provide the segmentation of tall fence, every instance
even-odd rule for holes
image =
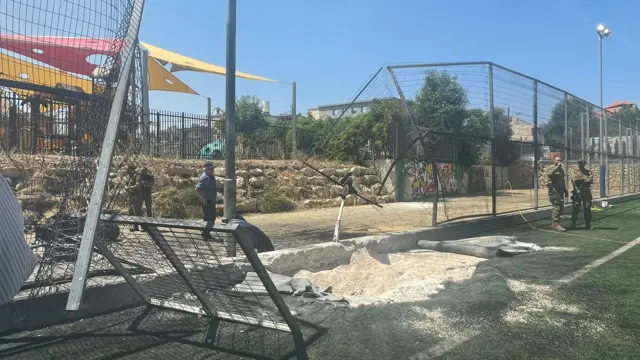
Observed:
[[[542,81],[495,64],[484,62],[391,66],[381,68],[353,99],[351,103],[331,125],[325,139],[318,142],[324,144],[337,137],[351,126],[360,126],[361,132],[367,132],[369,142],[386,143],[392,131],[376,132],[376,128],[395,128],[397,148],[392,157],[380,147],[374,157],[383,161],[378,164],[384,177],[394,184],[396,201],[422,201],[430,205],[424,209],[442,209],[434,214],[434,223],[465,217],[500,214],[517,210],[535,209],[549,205],[547,171],[557,156],[561,158],[567,170],[566,184],[570,193],[573,187],[569,175],[570,170],[576,168],[579,159],[584,159],[594,176],[592,191],[595,199],[637,192],[639,185],[638,125],[640,113],[633,104],[623,104],[604,110],[585,100]],[[348,115],[351,108],[360,107],[365,103],[370,105],[366,112],[372,124],[356,123]]]

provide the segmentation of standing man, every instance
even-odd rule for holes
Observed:
[[[200,177],[196,187],[196,191],[199,195],[202,201],[203,220],[211,223],[215,222],[216,214],[216,206],[217,188],[216,179],[213,172],[215,170],[212,162],[208,161],[204,163],[204,171]],[[208,230],[204,230],[202,235],[209,237],[210,235]]]
[[[571,219],[572,223],[572,228],[575,229],[581,205],[583,207],[585,223],[586,223],[586,229],[590,230],[593,229],[591,225],[591,215],[592,199],[591,186],[593,182],[593,176],[590,170],[586,169],[585,165],[585,161],[581,159],[578,162],[578,168],[573,168],[570,174],[574,188],[571,199],[573,207]]]
[[[141,191],[142,201],[144,203],[147,217],[152,217],[152,188],[154,184],[154,177],[149,172],[147,167],[143,167],[140,174]]]
[[[554,158],[554,165],[547,171],[548,181],[547,185],[550,203],[553,207],[552,216],[552,228],[559,231],[566,231],[560,224],[561,217],[564,206],[564,197],[568,196],[568,192],[565,183],[565,172],[563,168],[562,160],[559,156]]]
[[[130,216],[142,216],[142,189],[139,175],[137,171],[136,165],[130,163],[127,168],[127,176],[126,187],[127,193],[129,200],[129,212],[128,212]],[[139,231],[139,228],[137,224],[133,224],[130,231]]]

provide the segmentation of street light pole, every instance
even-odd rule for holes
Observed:
[[[610,29],[603,24],[599,24],[596,29],[599,37],[599,48],[600,70],[600,144],[599,148],[600,152],[600,193],[602,197],[606,196],[606,188],[605,181],[609,178],[605,175],[608,171],[605,161],[605,152],[607,148],[608,141],[607,136],[607,121],[605,117],[605,111],[603,103],[603,48],[602,44],[604,38],[609,36],[611,32]]]

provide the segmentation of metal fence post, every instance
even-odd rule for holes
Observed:
[[[142,109],[143,135],[145,139],[143,142],[144,143],[145,153],[150,154],[151,152],[151,141],[150,132],[151,128],[150,121],[150,114],[149,91],[149,77],[148,68],[149,54],[148,50],[142,50],[141,54],[142,58],[142,70],[141,68],[142,76]]]
[[[539,162],[540,148],[538,136],[539,133],[538,128],[538,84],[537,80],[533,80],[533,130],[534,154],[533,174],[534,180],[534,209],[538,209],[539,205]]]
[[[586,161],[587,161],[587,165],[591,170],[591,159],[592,153],[591,155],[591,150],[595,151],[595,148],[591,149],[590,125],[590,111],[589,104],[586,104],[586,114],[585,118],[586,124],[586,137],[588,144],[589,149],[588,154]]]
[[[226,49],[226,70],[227,70],[225,94],[225,162],[224,197],[223,217],[229,222],[236,217],[237,206],[236,189],[236,165],[235,161],[236,155],[236,113],[235,109],[236,105],[236,16],[237,4],[236,0],[227,0]],[[225,241],[225,246],[230,257],[236,257],[236,244],[235,240],[232,236]]]
[[[183,111],[181,114],[180,139],[179,149],[180,153],[180,158],[183,159],[185,158],[186,134],[185,114]]]
[[[212,105],[211,98],[207,96],[207,145],[213,141],[212,126]]]
[[[580,158],[584,160],[585,158],[585,148],[584,129],[585,127],[584,122],[586,117],[586,113],[580,113]]]
[[[618,137],[619,148],[618,146],[619,151],[620,175],[620,195],[624,195],[624,158],[622,150],[623,144],[622,128],[622,124],[621,121],[618,121],[618,128],[619,132]]]
[[[161,127],[161,116],[160,111],[156,112],[156,147],[155,145],[156,151],[156,156],[159,157],[160,155],[160,147],[161,133],[160,135]]]
[[[636,187],[636,178],[638,175],[638,169],[637,165],[638,153],[639,153],[638,148],[638,135],[638,124],[635,124],[633,128],[633,137],[632,144],[636,144],[633,147],[633,177],[631,181],[632,181],[633,185],[633,192],[639,191]]]
[[[496,195],[496,178],[495,155],[496,152],[495,135],[494,102],[493,83],[493,65],[489,63],[488,68],[489,94],[489,114],[491,121],[491,185],[492,207],[492,216],[496,216],[497,212]]]
[[[297,124],[296,126],[297,120],[297,94],[296,83],[295,80],[292,84],[292,118],[291,122],[292,130],[292,158],[294,158],[297,151]]]
[[[568,94],[564,92],[564,151],[564,159],[565,177],[564,182],[565,180],[565,189],[569,189],[568,182],[568,168],[569,146],[570,146],[568,138],[569,138],[568,113],[568,107],[569,101]]]

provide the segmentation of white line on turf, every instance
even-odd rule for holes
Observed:
[[[639,237],[614,251],[606,256],[605,256],[590,263],[579,270],[560,279],[556,281],[556,286],[561,286],[572,282],[586,274],[592,270],[606,263],[616,257],[622,254],[636,245],[640,243],[640,237]]]

